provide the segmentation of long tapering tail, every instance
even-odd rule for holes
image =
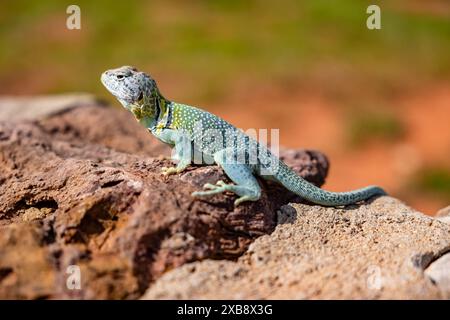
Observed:
[[[289,190],[305,199],[314,203],[326,206],[338,206],[352,204],[369,198],[376,195],[386,195],[386,192],[381,188],[377,186],[371,186],[347,192],[332,192],[321,189],[310,183],[299,176],[291,169],[287,165],[280,161],[279,167],[275,176],[277,181]]]

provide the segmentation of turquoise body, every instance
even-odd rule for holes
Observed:
[[[101,80],[104,85],[119,101],[123,106],[134,114],[137,120],[151,132],[155,137],[174,148],[172,159],[178,162],[176,167],[168,168],[163,168],[163,174],[168,175],[182,172],[193,162],[197,164],[216,164],[222,167],[226,174],[233,183],[226,183],[220,180],[215,184],[205,184],[204,190],[195,192],[191,195],[198,197],[210,196],[227,191],[234,193],[239,196],[235,201],[236,205],[246,201],[257,201],[261,195],[261,189],[256,176],[279,183],[292,192],[311,202],[326,206],[342,206],[365,200],[373,196],[386,194],[383,189],[376,186],[369,186],[361,189],[345,192],[332,192],[320,189],[299,176],[265,147],[224,120],[204,110],[194,107],[169,101],[161,95],[155,81],[147,74],[129,66],[125,66],[107,71],[102,74]]]
[[[224,120],[206,111],[186,105],[171,102],[167,104],[168,113],[172,114],[171,118],[163,117],[151,131],[160,140],[175,147],[174,159],[179,161],[175,172],[181,172],[192,162],[198,163],[200,158],[204,164],[215,163],[222,167],[225,173],[235,184],[228,184],[221,182],[215,185],[207,184],[204,191],[195,192],[193,196],[210,196],[227,190],[240,196],[236,201],[236,205],[244,201],[255,201],[259,199],[261,194],[261,189],[255,176],[259,176],[265,179],[277,182],[303,198],[315,203],[326,206],[341,206],[365,200],[373,196],[385,194],[384,190],[376,186],[370,186],[360,189],[347,192],[332,192],[321,189],[306,181],[270,152],[267,148],[245,134]]]

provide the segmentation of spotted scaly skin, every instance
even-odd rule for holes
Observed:
[[[161,95],[155,81],[147,74],[129,66],[124,66],[119,68],[106,71],[101,75],[101,80],[104,85],[118,100],[124,107],[134,114],[137,120],[151,132],[158,139],[174,148],[173,159],[178,162],[176,167],[168,168],[163,168],[163,175],[169,175],[183,172],[192,162],[206,164],[211,164],[215,163],[222,167],[226,174],[235,184],[229,184],[219,181],[215,184],[206,184],[203,191],[194,192],[192,196],[199,197],[209,196],[227,191],[233,192],[239,196],[235,202],[235,206],[245,201],[257,201],[261,195],[261,189],[255,175],[268,180],[276,181],[292,192],[314,203],[326,206],[342,206],[365,200],[373,196],[386,194],[384,190],[376,186],[371,186],[348,192],[331,192],[320,189],[299,176],[267,149],[224,120],[206,111],[190,106],[169,101]]]

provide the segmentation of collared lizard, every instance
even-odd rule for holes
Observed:
[[[259,176],[265,179],[275,181],[294,193],[311,202],[326,206],[340,206],[355,203],[369,198],[373,196],[386,194],[384,190],[376,186],[371,186],[347,192],[332,192],[321,189],[308,182],[299,176],[283,162],[270,152],[267,148],[224,120],[206,111],[187,105],[173,102],[163,97],[158,88],[155,81],[147,74],[129,66],[124,66],[119,68],[106,71],[101,76],[102,83],[118,100],[124,107],[133,113],[137,120],[149,130],[155,137],[174,148],[173,159],[178,161],[176,167],[163,168],[163,174],[167,175],[182,173],[193,161],[194,154],[200,153],[201,163],[206,164],[215,163],[223,168],[224,172],[235,184],[228,184],[220,180],[215,184],[205,184],[203,191],[192,192],[193,197],[203,197],[229,191],[239,196],[235,201],[235,206],[245,201],[257,201],[261,195],[261,188],[255,176]]]

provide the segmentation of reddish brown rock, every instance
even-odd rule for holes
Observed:
[[[107,298],[122,299],[139,297],[153,280],[166,271],[187,263],[208,258],[223,259],[235,258],[243,254],[251,242],[258,236],[272,232],[275,226],[277,209],[295,198],[280,187],[262,182],[264,192],[261,200],[234,208],[234,195],[225,194],[201,201],[193,199],[189,194],[207,182],[215,183],[219,179],[227,179],[216,166],[192,167],[181,175],[163,177],[160,173],[161,167],[171,165],[170,161],[162,158],[161,154],[168,155],[168,149],[154,139],[125,112],[121,110],[90,104],[85,106],[75,106],[36,120],[25,120],[17,122],[0,122],[0,298]],[[294,166],[305,178],[319,185],[324,182],[328,164],[324,156],[317,152],[300,151],[293,153],[284,153],[287,163]],[[81,290],[68,290],[66,268],[71,265],[79,266],[81,273]]]
[[[143,299],[378,299],[450,299],[450,225],[415,211],[394,198],[383,196],[359,205],[351,205],[344,209],[302,204],[290,204],[282,207],[278,212],[278,222],[275,230],[269,235],[261,236],[251,244],[245,254],[234,261],[207,260],[194,262],[169,271],[152,283]]]
[[[52,261],[52,257],[44,244],[44,229],[37,223],[28,223],[18,224],[12,223],[12,224],[0,227],[0,297],[3,299],[37,299],[48,298],[54,293],[57,275]]]

